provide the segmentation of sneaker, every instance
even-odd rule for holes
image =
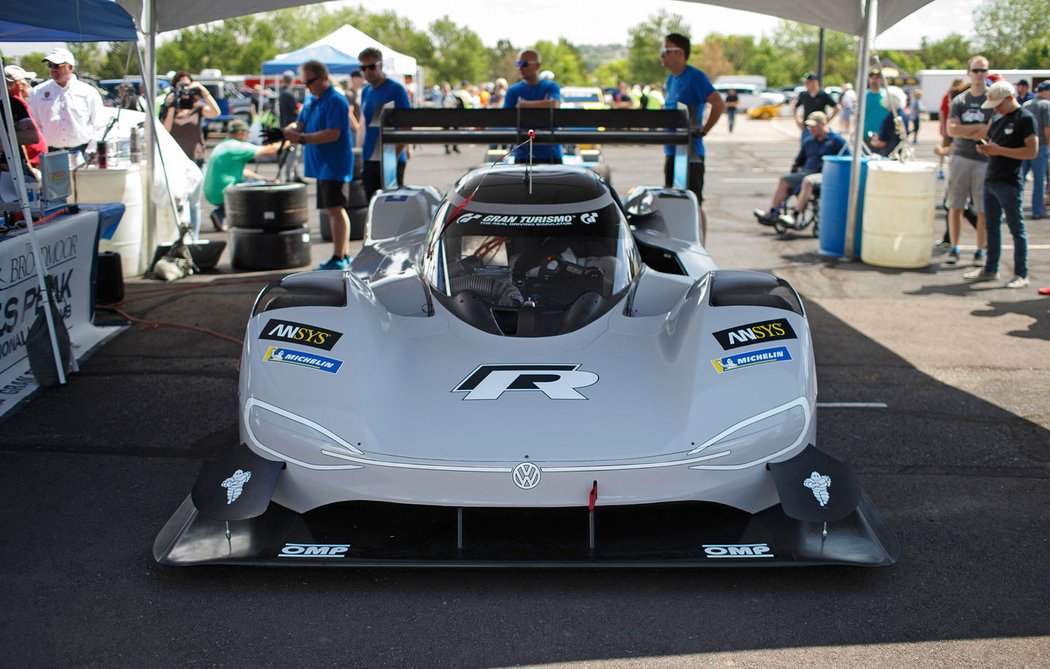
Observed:
[[[317,270],[345,270],[349,268],[350,262],[350,256],[344,256],[341,258],[337,258],[333,256],[333,257],[319,266]]]
[[[955,265],[959,261],[960,257],[959,253],[957,249],[953,248],[949,252],[945,261],[946,265]]]
[[[1005,284],[1005,287],[1012,289],[1028,287],[1030,283],[1028,277],[1015,276]]]
[[[761,225],[774,226],[775,214],[770,211],[758,208],[753,210],[753,214]]]
[[[994,281],[999,279],[999,275],[998,272],[990,272],[983,268],[975,268],[965,272],[963,275],[963,279],[971,280],[975,282],[981,282]]]
[[[985,265],[985,252],[982,250],[977,250],[975,254],[971,264],[974,267],[981,267]]]
[[[1050,287],[1045,287],[1038,290],[1038,294],[1050,296]]]
[[[790,212],[786,211],[777,217],[780,222],[786,226],[791,227],[795,227],[796,221],[797,212]]]
[[[950,241],[946,239],[942,240],[936,244],[936,248],[941,249],[946,249],[950,248]]]

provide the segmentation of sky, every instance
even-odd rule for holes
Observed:
[[[555,41],[563,36],[572,44],[594,44],[627,43],[629,27],[642,22],[662,9],[683,16],[691,27],[691,37],[697,41],[710,32],[772,36],[779,20],[773,17],[708,5],[670,0],[487,0],[466,3],[447,3],[434,0],[368,0],[365,4],[370,11],[392,10],[411,19],[420,30],[447,13],[456,24],[466,25],[479,34],[486,46],[494,46],[499,38],[509,38],[514,45],[526,46],[541,40]],[[973,29],[972,11],[982,0],[935,0],[880,36],[874,45],[879,49],[913,49],[918,47],[922,38],[940,39],[953,32],[970,35]],[[19,55],[32,51],[47,51],[43,44],[3,44],[4,54]],[[352,0],[349,4],[359,4],[364,0]]]
[[[627,43],[629,27],[642,22],[662,9],[683,16],[692,28],[691,36],[695,41],[712,32],[771,36],[779,22],[777,18],[708,5],[670,0],[649,0],[645,2],[620,0],[492,0],[453,6],[433,0],[369,0],[366,5],[371,11],[392,10],[411,19],[419,29],[447,13],[455,23],[468,26],[480,35],[486,46],[494,46],[497,39],[507,37],[516,45],[528,45],[542,39],[554,41],[563,36],[572,44]],[[876,49],[917,49],[923,36],[938,40],[953,32],[969,35],[973,32],[972,12],[981,0],[935,0],[876,39]]]

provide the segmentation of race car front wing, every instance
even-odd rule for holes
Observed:
[[[300,514],[269,501],[283,463],[266,461],[243,446],[221,460],[206,463],[194,489],[155,539],[154,556],[162,564],[175,566],[219,563],[286,566],[427,567],[509,567],[550,568],[785,566],[841,565],[888,566],[896,562],[901,549],[891,529],[846,467],[810,445],[793,459],[770,466],[782,503],[755,514],[717,504],[693,502],[601,506],[593,503],[571,508],[510,508],[434,506],[362,501],[333,504]],[[245,472],[264,472],[257,487],[244,483]],[[217,499],[207,499],[206,490],[218,488]],[[252,510],[237,507],[242,498]]]

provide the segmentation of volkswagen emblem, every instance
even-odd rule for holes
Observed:
[[[520,488],[526,490],[534,488],[539,484],[542,473],[540,468],[536,465],[530,462],[522,462],[515,467],[513,471],[513,479],[515,484]]]

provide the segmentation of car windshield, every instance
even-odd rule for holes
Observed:
[[[572,202],[564,183],[551,178],[559,173],[536,171],[533,196],[497,202],[473,199],[465,204],[458,194],[439,209],[423,262],[423,273],[439,298],[457,315],[482,329],[503,335],[534,336],[566,333],[591,322],[619,300],[640,269],[637,252],[623,212],[607,189],[597,189],[584,200]],[[520,175],[514,182],[498,185],[496,190],[527,192]],[[560,201],[555,195],[560,187],[562,204],[540,204]],[[597,179],[588,174],[592,187]],[[466,301],[476,306],[462,307]]]

